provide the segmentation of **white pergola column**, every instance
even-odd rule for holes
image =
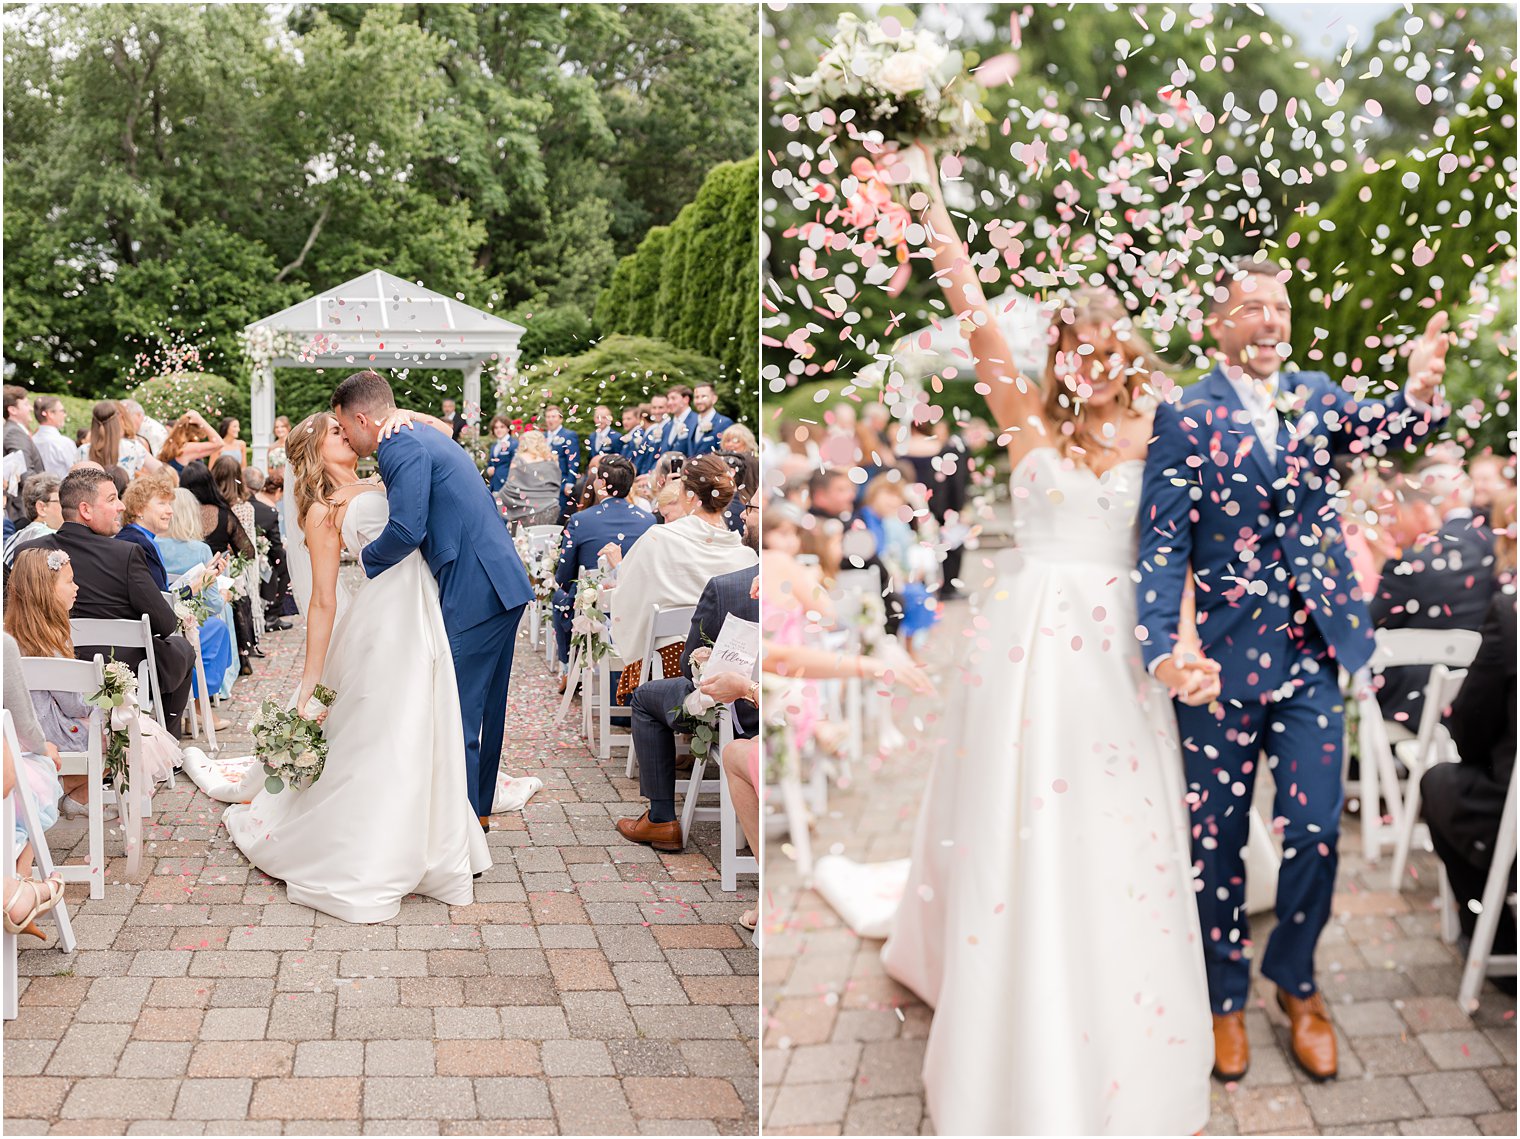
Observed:
[[[266,470],[268,452],[273,443],[272,429],[275,416],[275,391],[273,366],[266,364],[254,368],[250,388],[253,437],[253,465]]]
[[[463,390],[464,412],[467,422],[472,425],[478,425],[481,419],[481,377],[484,364],[478,360],[463,369]]]

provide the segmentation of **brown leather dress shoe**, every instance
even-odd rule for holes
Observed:
[[[1338,1070],[1336,1037],[1321,994],[1317,992],[1306,998],[1298,998],[1291,996],[1279,988],[1277,1002],[1290,1019],[1292,1038],[1292,1052],[1297,1063],[1315,1081],[1324,1081],[1335,1078]]]
[[[478,816],[478,820],[482,828],[482,830],[488,833],[491,829],[490,824],[490,816]]]
[[[1213,1017],[1213,1025],[1216,1053],[1213,1075],[1223,1081],[1239,1080],[1245,1075],[1249,1067],[1249,1046],[1243,1010],[1221,1015],[1216,1013]]]
[[[647,811],[636,819],[619,819],[615,827],[623,836],[631,841],[649,845],[658,851],[678,852],[684,849],[679,819],[663,823],[651,823]]]

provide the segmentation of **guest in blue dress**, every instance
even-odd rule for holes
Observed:
[[[155,535],[165,569],[171,577],[184,574],[199,564],[212,565],[213,557],[209,547],[201,537],[200,504],[192,494],[182,488],[175,491],[171,516],[164,533]],[[229,625],[231,610],[212,580],[198,595],[211,609],[211,615],[201,626],[201,650],[208,684],[215,696],[226,696],[240,672],[234,638]]]

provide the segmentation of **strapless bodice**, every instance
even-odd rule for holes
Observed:
[[[1100,475],[1076,464],[1051,447],[1039,447],[1028,453],[1015,467],[1010,476],[1015,542],[1020,551],[1029,556],[1055,562],[1094,562],[1110,564],[1127,572],[1135,568],[1137,552],[1136,524],[1144,469],[1144,460],[1126,460]]]
[[[357,556],[369,542],[378,537],[388,524],[389,518],[387,497],[383,492],[365,491],[355,496],[349,504],[344,516],[342,532],[345,547]]]

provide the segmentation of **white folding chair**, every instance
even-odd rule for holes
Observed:
[[[141,649],[145,654],[145,658],[138,668],[138,690],[140,706],[151,711],[161,727],[167,727],[156,667],[155,645],[150,620],[146,614],[138,620],[124,619],[74,619],[70,622],[73,643],[77,646],[100,646],[106,648],[120,648]]]
[[[103,713],[99,708],[92,708],[86,731],[86,747],[82,750],[60,751],[61,776],[85,776],[88,795],[87,815],[88,859],[86,865],[66,864],[58,866],[58,873],[65,882],[84,882],[88,884],[91,899],[104,899],[105,869],[104,836],[104,790]],[[97,654],[92,662],[49,658],[23,658],[22,667],[28,690],[67,691],[87,698],[98,691],[103,681],[103,659]]]
[[[752,850],[747,856],[738,854],[744,833],[738,823],[726,770],[722,766],[722,757],[734,740],[733,725],[734,708],[730,705],[720,722],[719,741],[720,773],[720,887],[727,892],[736,891],[738,874],[759,876],[759,850]]]
[[[1388,667],[1445,665],[1448,669],[1465,668],[1471,661],[1481,641],[1480,633],[1464,630],[1379,629],[1376,634],[1377,646],[1365,669],[1359,670],[1352,682],[1358,714],[1359,780],[1346,779],[1347,795],[1360,798],[1364,859],[1376,863],[1383,847],[1396,844],[1406,813],[1395,764],[1394,741],[1413,738],[1401,725],[1386,723],[1372,684],[1373,677]],[[1383,823],[1385,799],[1390,822]]]
[[[690,629],[691,620],[695,612],[695,606],[684,606],[663,608],[655,604],[641,657],[637,658],[640,662],[640,684],[665,677],[662,659],[655,647],[658,641],[676,637],[685,637]],[[637,769],[636,748],[630,737],[625,775],[632,779]],[[624,667],[632,667],[634,662],[628,661]],[[656,667],[661,671],[655,676]]]
[[[207,682],[200,640],[198,636],[192,643],[195,655],[194,667],[197,686],[200,694],[198,700],[192,699],[187,706],[192,736],[198,736],[200,732],[197,703],[205,720],[207,751],[214,756],[219,750],[216,735],[216,719]],[[177,594],[167,592],[162,595],[171,607],[180,599]],[[174,781],[171,775],[171,788]]]
[[[1513,768],[1493,858],[1481,901],[1481,906],[1464,969],[1458,996],[1460,1007],[1470,1011],[1476,1007],[1477,996],[1485,978],[1489,976],[1516,976],[1516,954],[1493,955],[1493,948],[1501,907],[1514,905],[1514,898],[1509,889],[1509,876],[1517,856],[1516,773]]]
[[[20,851],[14,847],[18,812],[33,850],[33,862],[44,882],[54,874],[55,866],[25,774],[20,768],[22,752],[10,711],[3,713],[3,736],[18,766],[13,794],[5,796],[3,816],[4,869],[7,875],[14,875]],[[15,1019],[18,1014],[19,981],[17,936],[5,931],[3,938],[3,1019]],[[77,946],[65,899],[60,899],[50,912],[57,924],[59,933],[57,947],[64,953],[73,953]]]
[[[1394,745],[1395,752],[1405,764],[1408,773],[1403,800],[1403,812],[1397,828],[1394,855],[1390,872],[1391,888],[1396,892],[1401,892],[1411,848],[1417,836],[1426,849],[1430,849],[1428,828],[1420,820],[1421,778],[1436,763],[1458,759],[1454,745],[1442,723],[1445,713],[1457,695],[1467,674],[1466,669],[1451,669],[1439,664],[1433,667],[1426,686],[1418,737]]]

